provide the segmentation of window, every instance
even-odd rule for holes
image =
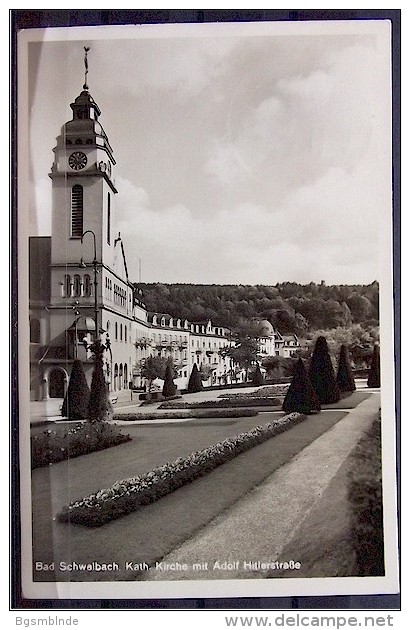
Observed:
[[[107,242],[110,246],[111,238],[111,199],[110,194],[108,191],[107,206]]]
[[[79,275],[77,273],[74,277],[74,297],[79,297],[81,294],[81,280]]]
[[[66,274],[65,273],[64,280],[64,293],[65,297],[71,297],[71,279],[70,275]]]
[[[37,319],[31,319],[30,322],[30,343],[40,343],[40,321]]]
[[[127,342],[127,327],[125,324],[124,329],[124,341]]]
[[[122,341],[123,337],[123,326],[124,325],[120,324],[120,341]]]
[[[119,323],[115,322],[115,340],[118,340],[118,324]]]
[[[84,291],[84,296],[89,297],[91,296],[91,282],[90,277],[87,273],[86,275],[85,273],[83,281]]]
[[[83,231],[83,187],[80,185],[76,185],[72,187],[71,196],[71,238],[81,238]]]

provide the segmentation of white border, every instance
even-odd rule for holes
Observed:
[[[22,554],[23,582],[23,597],[36,599],[110,599],[224,597],[266,597],[287,596],[377,594],[398,593],[397,523],[392,516],[398,514],[394,489],[396,485],[394,456],[395,450],[394,419],[394,373],[392,279],[392,236],[391,215],[386,211],[382,255],[384,276],[380,278],[382,371],[383,377],[382,404],[383,414],[389,418],[383,425],[384,449],[390,459],[383,469],[386,548],[386,576],[374,578],[290,578],[275,580],[218,580],[171,582],[106,582],[40,583],[32,581],[32,545],[30,520],[26,513],[31,501],[31,473],[29,465],[28,450],[30,430],[26,422],[21,424],[21,511],[23,519]],[[328,34],[334,35],[347,32],[354,34],[375,33],[376,23],[379,39],[380,71],[390,76],[390,59],[386,52],[390,50],[390,22],[386,20],[356,20],[351,21],[295,22],[267,22],[183,24],[163,24],[113,27],[109,26],[65,28],[31,29],[20,32],[18,40],[18,116],[19,188],[18,193],[19,297],[19,384],[29,382],[28,285],[28,223],[25,219],[28,206],[28,190],[24,184],[28,179],[28,71],[27,50],[29,42],[35,41],[116,39],[170,37],[211,37],[218,31],[226,35],[246,36]],[[29,416],[29,394],[21,389],[19,399],[21,419]],[[391,124],[391,113],[386,110],[386,124]]]

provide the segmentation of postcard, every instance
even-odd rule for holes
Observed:
[[[18,32],[18,122],[19,450],[22,594],[26,599],[143,599],[217,597],[281,597],[398,593],[398,572],[393,270],[391,21],[387,20],[351,20],[160,24],[33,29]]]

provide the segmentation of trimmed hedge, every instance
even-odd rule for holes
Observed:
[[[33,469],[62,461],[71,458],[112,447],[130,441],[132,438],[128,435],[121,434],[118,429],[106,423],[82,423],[65,431],[48,429],[31,437],[31,465]]]
[[[97,527],[133,512],[143,505],[149,504],[204,475],[253,447],[283,432],[305,419],[304,415],[295,413],[284,416],[271,422],[235,436],[199,451],[195,451],[187,457],[181,457],[134,478],[130,478],[115,482],[110,488],[101,490],[82,499],[71,503],[62,510],[56,517],[58,521],[81,524],[90,527]]]
[[[139,399],[143,401],[139,405],[140,407],[144,406],[148,406],[159,402],[175,400],[182,399],[182,397],[180,394],[176,394],[172,396],[166,398],[159,392],[155,392],[155,397],[152,398],[153,394],[154,393],[151,393],[151,397],[150,399],[144,398],[146,399],[141,399],[141,395]],[[143,395],[146,396],[146,394]]]
[[[244,409],[208,410],[196,410],[198,411],[184,410],[171,412],[157,413],[139,413],[117,414],[114,418],[115,421],[132,421],[164,419],[185,419],[208,418],[231,418],[250,417],[257,416],[259,412],[254,409]]]
[[[260,397],[255,396],[251,397],[243,397],[226,399],[222,398],[217,400],[204,401],[195,403],[181,402],[165,402],[160,405],[159,409],[219,409],[236,407],[279,406],[283,403],[276,397]]]

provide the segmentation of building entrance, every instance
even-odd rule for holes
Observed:
[[[65,394],[65,377],[64,372],[60,369],[53,369],[49,375],[49,398],[64,398]]]

